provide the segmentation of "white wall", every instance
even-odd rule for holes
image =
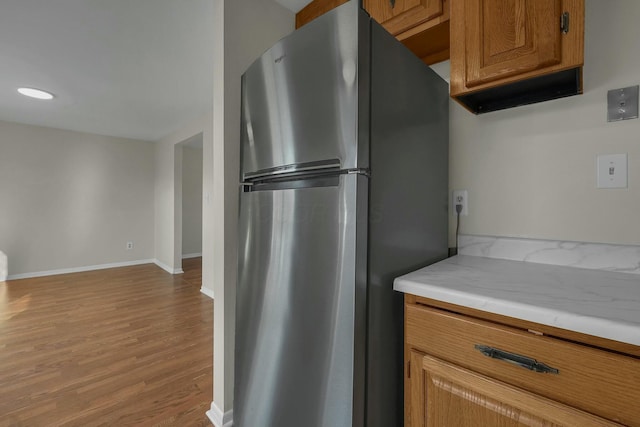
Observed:
[[[202,148],[195,148],[187,146],[183,146],[182,153],[182,256],[187,255],[198,254],[202,252],[202,219],[203,163]]]
[[[452,101],[450,131],[450,188],[469,190],[469,216],[462,218],[461,233],[627,244],[640,244],[640,119],[607,124],[606,117],[607,90],[640,84],[640,57],[638,53],[640,2],[633,0],[620,0],[613,2],[586,0],[586,17],[584,87],[583,95],[478,116],[474,116]],[[629,176],[629,189],[596,190],[596,155],[628,152]],[[454,228],[451,220],[450,242],[453,243]]]
[[[216,33],[214,39],[214,76],[213,163],[214,192],[213,196],[214,230],[214,331],[214,394],[213,411],[226,412],[233,407],[233,369],[235,298],[237,259],[237,227],[240,121],[240,77],[248,66],[279,39],[293,30],[295,14],[271,1],[257,0],[214,0],[214,26]]]
[[[178,271],[181,267],[181,261],[176,263],[174,257],[175,234],[174,225],[174,213],[175,193],[174,182],[175,176],[174,157],[175,157],[173,144],[164,142],[156,142],[155,149],[155,193],[154,203],[155,217],[154,226],[155,248],[154,255],[157,262],[170,272]]]
[[[153,258],[154,184],[153,143],[0,121],[0,250],[8,254],[9,276],[111,263],[125,262]],[[134,250],[126,250],[126,241],[134,241]]]

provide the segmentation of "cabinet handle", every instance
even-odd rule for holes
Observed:
[[[560,27],[563,34],[567,34],[569,32],[570,16],[569,12],[564,12],[561,16],[561,23]]]
[[[392,10],[395,6],[396,0],[389,0],[389,4],[390,3]]]
[[[485,356],[500,360],[540,373],[546,373],[559,374],[559,370],[551,367],[532,358],[508,352],[488,346],[476,344],[474,348],[478,350]]]

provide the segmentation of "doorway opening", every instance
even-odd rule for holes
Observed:
[[[186,140],[176,144],[176,196],[175,201],[176,217],[175,240],[176,248],[179,252],[181,260],[197,258],[202,258],[203,193],[203,134],[201,133]]]

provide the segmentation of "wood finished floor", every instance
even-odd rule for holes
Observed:
[[[19,426],[211,426],[205,415],[212,400],[213,301],[201,293],[201,258],[184,260],[184,275],[170,275],[153,264],[6,282],[0,282],[0,427]]]

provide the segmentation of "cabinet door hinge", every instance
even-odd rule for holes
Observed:
[[[407,363],[407,378],[410,379],[411,377],[411,370],[410,366],[411,362],[410,359]]]
[[[570,16],[569,12],[565,12],[561,15],[560,26],[561,30],[563,34],[567,34],[569,32]]]

